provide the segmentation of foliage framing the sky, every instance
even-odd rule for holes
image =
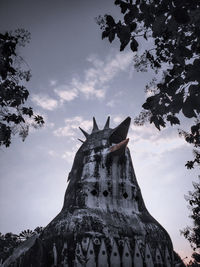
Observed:
[[[189,204],[189,208],[191,212],[191,214],[190,216],[193,221],[193,226],[191,227],[187,227],[181,232],[190,243],[192,248],[193,248],[194,252],[192,256],[194,259],[195,263],[200,263],[200,184],[198,183],[193,183],[194,189],[194,191],[193,192],[189,191],[189,195],[185,197]]]
[[[191,128],[191,133],[181,131],[180,134],[184,136],[187,142],[191,143],[198,149],[200,145],[200,126],[199,122],[200,108],[200,91],[199,87],[200,77],[200,3],[196,0],[192,1],[188,0],[176,0],[172,1],[168,0],[141,1],[137,0],[133,3],[133,0],[127,1],[116,0],[115,5],[119,6],[123,15],[123,21],[116,22],[111,15],[100,16],[97,20],[102,30],[102,39],[107,38],[111,42],[117,37],[120,42],[120,51],[122,51],[129,45],[134,55],[135,67],[138,71],[143,71],[147,70],[148,66],[155,71],[155,76],[152,80],[146,87],[147,97],[140,115],[135,119],[135,123],[140,125],[147,121],[154,124],[160,131],[160,127],[165,127],[167,122],[173,125],[180,124],[180,112],[187,118],[196,120]],[[144,41],[148,41],[152,44],[150,48],[145,50],[141,55],[138,55],[139,43],[141,39]],[[200,163],[198,150],[193,161],[189,161],[186,166],[192,169],[195,163]]]
[[[12,135],[18,133],[21,137],[23,141],[28,134],[30,124],[27,119],[27,116],[30,120],[32,117],[31,125],[36,127],[41,126],[44,122],[42,117],[34,114],[32,108],[24,106],[24,103],[28,100],[29,93],[27,89],[23,84],[24,82],[28,82],[31,76],[30,71],[22,68],[23,59],[16,53],[17,46],[23,46],[29,41],[30,37],[30,33],[22,29],[18,29],[13,33],[0,34],[0,145],[10,146]]]

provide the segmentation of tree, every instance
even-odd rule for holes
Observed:
[[[189,168],[193,168],[195,164],[200,164],[200,155],[199,151],[200,143],[200,89],[199,85],[200,79],[200,2],[197,0],[151,0],[147,1],[141,0],[129,0],[125,1],[121,0],[116,0],[114,4],[121,8],[123,19],[116,22],[112,15],[98,16],[97,21],[102,30],[102,39],[107,38],[111,43],[117,37],[120,42],[120,51],[123,51],[129,44],[134,56],[135,68],[139,71],[146,71],[149,67],[155,71],[155,77],[146,86],[147,97],[145,103],[142,105],[143,109],[139,115],[135,120],[135,123],[141,125],[148,121],[156,126],[159,130],[168,123],[172,125],[180,124],[180,114],[182,114],[191,121],[191,134],[180,130],[180,134],[185,137],[186,141],[195,146],[195,159],[185,164]],[[141,41],[145,47],[145,41],[147,48],[139,54],[138,48],[140,47]],[[197,121],[193,122],[194,118]]]
[[[12,232],[7,233],[4,235],[0,233],[0,265],[1,267],[1,263],[5,261],[12,253],[15,248],[19,246],[22,242],[27,240],[31,237],[35,235],[40,235],[42,232],[44,228],[42,227],[36,227],[33,231],[29,229],[25,230],[22,231],[19,235],[11,233]]]
[[[8,258],[12,253],[14,249],[15,248],[19,245],[21,241],[19,240],[18,236],[10,232],[11,233],[7,233],[4,235],[3,236],[0,232],[0,264],[2,260],[4,262],[6,258]]]
[[[41,126],[45,123],[41,116],[34,114],[32,107],[26,107],[24,103],[28,100],[29,93],[27,89],[24,85],[24,83],[29,81],[31,77],[30,70],[21,66],[25,62],[22,57],[19,56],[16,49],[20,46],[24,46],[30,39],[30,33],[23,29],[19,29],[14,32],[5,32],[4,34],[0,33],[0,146],[4,145],[4,146],[8,147],[11,143],[11,139],[14,134],[18,133],[22,140],[24,141],[28,134],[29,129],[30,125],[36,128]]]
[[[191,227],[187,227],[182,231],[181,232],[190,243],[191,247],[193,248],[194,252],[192,256],[194,260],[193,263],[192,262],[190,266],[199,266],[200,264],[200,183],[194,183],[193,181],[194,191],[192,192],[190,191],[188,196],[185,196],[185,197],[189,204],[189,208],[191,212],[190,218],[191,218],[193,222],[193,226]],[[199,178],[200,180],[200,175]]]

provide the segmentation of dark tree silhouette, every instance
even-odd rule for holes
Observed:
[[[36,235],[40,235],[42,233],[43,227],[36,227],[33,231],[29,229],[25,230],[22,231],[19,235],[11,233],[12,232],[7,233],[4,235],[0,233],[0,265],[1,267],[1,263],[5,261],[12,253],[14,249],[18,246],[24,241],[28,239],[32,236]]]
[[[19,245],[21,241],[19,240],[18,235],[16,235],[10,232],[11,233],[7,233],[4,235],[3,236],[0,232],[0,263],[5,261],[5,259],[9,257],[12,253],[14,249],[15,248]]]
[[[156,126],[159,130],[168,123],[172,125],[180,124],[180,113],[191,120],[191,134],[180,130],[180,134],[184,136],[187,142],[194,144],[196,149],[195,153],[195,159],[185,164],[189,168],[193,168],[195,163],[199,164],[200,128],[199,113],[200,115],[200,89],[199,85],[200,79],[200,2],[197,0],[155,0],[151,1],[137,0],[134,1],[130,0],[124,1],[120,0],[116,0],[114,4],[121,8],[123,19],[116,22],[112,15],[98,16],[97,21],[102,30],[102,39],[107,38],[111,43],[116,37],[120,42],[120,52],[129,44],[134,56],[135,68],[139,71],[146,71],[149,67],[155,71],[155,76],[150,83],[146,85],[146,91],[149,95],[143,105],[143,109],[139,115],[135,120],[135,123],[141,125],[148,121]],[[138,50],[141,42],[148,48],[140,54]]]
[[[4,146],[8,147],[11,143],[11,139],[14,134],[18,133],[24,142],[24,140],[28,134],[29,128],[31,126],[37,128],[44,124],[44,120],[41,116],[34,114],[33,109],[24,105],[27,100],[29,93],[27,89],[24,85],[25,82],[28,82],[31,76],[30,70],[21,65],[26,63],[25,62],[22,57],[19,56],[17,52],[17,46],[24,46],[30,39],[30,33],[23,29],[19,29],[14,32],[5,32],[4,34],[0,33],[0,146],[4,145]]]
[[[193,225],[192,227],[187,227],[182,231],[181,232],[190,243],[191,247],[193,248],[194,252],[192,256],[194,260],[190,265],[191,266],[199,266],[200,264],[200,183],[195,183],[193,182],[194,191],[193,192],[189,191],[189,195],[185,197],[189,204],[189,208],[191,212],[190,218],[192,219]]]

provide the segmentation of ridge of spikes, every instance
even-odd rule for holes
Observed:
[[[93,117],[93,128],[92,133],[98,131],[99,129],[95,119],[95,117]]]
[[[90,135],[80,127],[79,128],[82,132],[86,138]]]
[[[104,129],[109,129],[110,120],[110,116],[108,116],[106,123],[104,127]]]
[[[93,128],[91,133],[93,133],[99,131],[99,129],[95,119],[95,117],[93,117]],[[107,119],[104,127],[103,130],[108,129],[109,129],[110,123],[110,117],[109,115]],[[87,139],[90,134],[89,134],[84,130],[80,127],[79,128],[86,138]],[[78,138],[79,141],[83,143],[84,143],[84,141]]]

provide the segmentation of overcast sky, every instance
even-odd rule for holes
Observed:
[[[38,226],[45,226],[56,216],[62,207],[64,195],[67,184],[67,177],[72,165],[74,155],[81,144],[76,138],[84,138],[78,128],[80,126],[87,131],[91,130],[93,116],[95,116],[100,128],[104,126],[107,116],[111,115],[111,128],[115,126],[128,116],[133,118],[138,115],[145,97],[144,89],[146,82],[153,76],[152,72],[139,73],[134,70],[132,54],[128,49],[123,52],[119,52],[119,44],[116,40],[111,46],[107,40],[101,40],[101,32],[94,18],[101,14],[110,13],[118,15],[118,8],[114,6],[113,1],[81,0],[70,1],[66,0],[22,0],[0,0],[0,31],[24,28],[31,32],[31,42],[24,48],[20,48],[19,52],[30,66],[32,74],[32,80],[26,85],[30,92],[29,103],[38,113],[44,116],[46,123],[44,128],[40,130],[32,130],[24,143],[16,137],[9,148],[1,148],[0,153],[0,232],[4,233],[9,232],[18,233],[26,228],[34,229]],[[171,236],[175,250],[183,257],[190,256],[191,252],[189,244],[180,233],[180,229],[191,223],[188,218],[189,212],[184,196],[192,187],[192,181],[196,180],[197,172],[187,170],[184,166],[187,160],[192,158],[192,149],[178,136],[176,128],[167,128],[160,132],[151,125],[137,127],[132,124],[129,131],[129,145],[136,174],[146,206],[153,217],[157,219],[165,228]]]

